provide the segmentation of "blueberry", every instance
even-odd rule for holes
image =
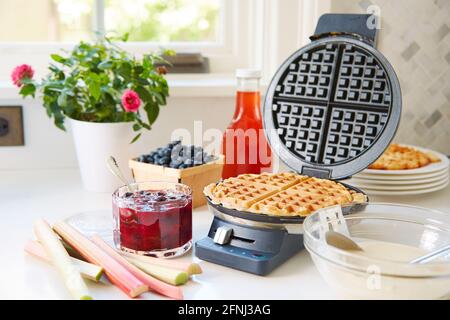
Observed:
[[[166,149],[164,149],[163,152],[162,151],[164,157],[170,157],[172,152],[172,150],[168,148]]]
[[[130,192],[126,192],[124,196],[127,197],[127,198],[132,196],[134,194]]]
[[[156,198],[156,201],[160,202],[167,201],[167,198],[164,196],[160,196]]]
[[[146,157],[146,161],[144,162],[152,164],[154,163],[154,159],[148,156]]]
[[[159,155],[157,156],[163,157],[165,154],[165,149],[160,149],[162,150],[159,150],[157,154]]]
[[[183,163],[183,161],[176,159],[174,160],[172,160],[170,164],[170,165],[174,167],[178,167],[179,165]]]

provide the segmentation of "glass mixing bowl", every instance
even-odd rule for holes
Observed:
[[[450,243],[450,215],[429,209],[405,205],[376,203],[370,203],[360,211],[344,216],[351,237],[364,248],[363,244],[388,244],[397,248],[397,252],[390,250],[378,250],[377,255],[362,254],[352,251],[346,251],[330,246],[321,238],[319,212],[312,214],[304,222],[304,244],[320,274],[330,286],[334,288],[340,296],[347,298],[372,299],[448,299],[450,292],[450,254],[428,264],[409,264],[410,258],[400,257],[408,252],[427,253]]]

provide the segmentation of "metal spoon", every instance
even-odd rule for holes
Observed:
[[[326,232],[325,236],[326,242],[330,245],[343,250],[350,251],[363,251],[363,249],[354,241],[341,233],[330,230]],[[432,252],[417,258],[409,262],[411,264],[422,264],[430,262],[449,253],[450,251],[450,244],[440,248]]]
[[[341,233],[330,230],[325,233],[325,239],[327,243],[328,244],[337,248],[348,251],[363,251],[363,249],[354,241]]]
[[[438,258],[450,253],[450,244],[436,250],[432,252],[417,258],[409,262],[412,264],[422,264],[427,263]]]
[[[107,166],[109,169],[113,174],[115,176],[121,180],[127,187],[130,192],[134,192],[134,189],[133,189],[128,181],[123,174],[118,165],[116,159],[112,156],[110,156],[107,160]]]

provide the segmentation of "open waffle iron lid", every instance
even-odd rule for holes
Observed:
[[[283,63],[275,74],[268,88],[263,109],[263,121],[266,134],[272,149],[286,164],[298,173],[321,178],[342,179],[350,176],[364,169],[382,154],[394,136],[400,120],[402,102],[399,81],[392,67],[386,58],[374,48],[376,32],[370,33],[365,22],[370,15],[338,15],[328,14],[321,17],[311,43],[295,52]],[[352,17],[362,18],[351,24]]]

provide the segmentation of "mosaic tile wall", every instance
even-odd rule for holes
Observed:
[[[367,8],[373,4],[380,8],[381,28],[378,39],[378,48],[389,60],[395,69],[400,81],[403,95],[403,111],[400,127],[395,138],[395,141],[428,147],[450,155],[450,0],[332,0],[332,11],[336,13],[365,13]]]

